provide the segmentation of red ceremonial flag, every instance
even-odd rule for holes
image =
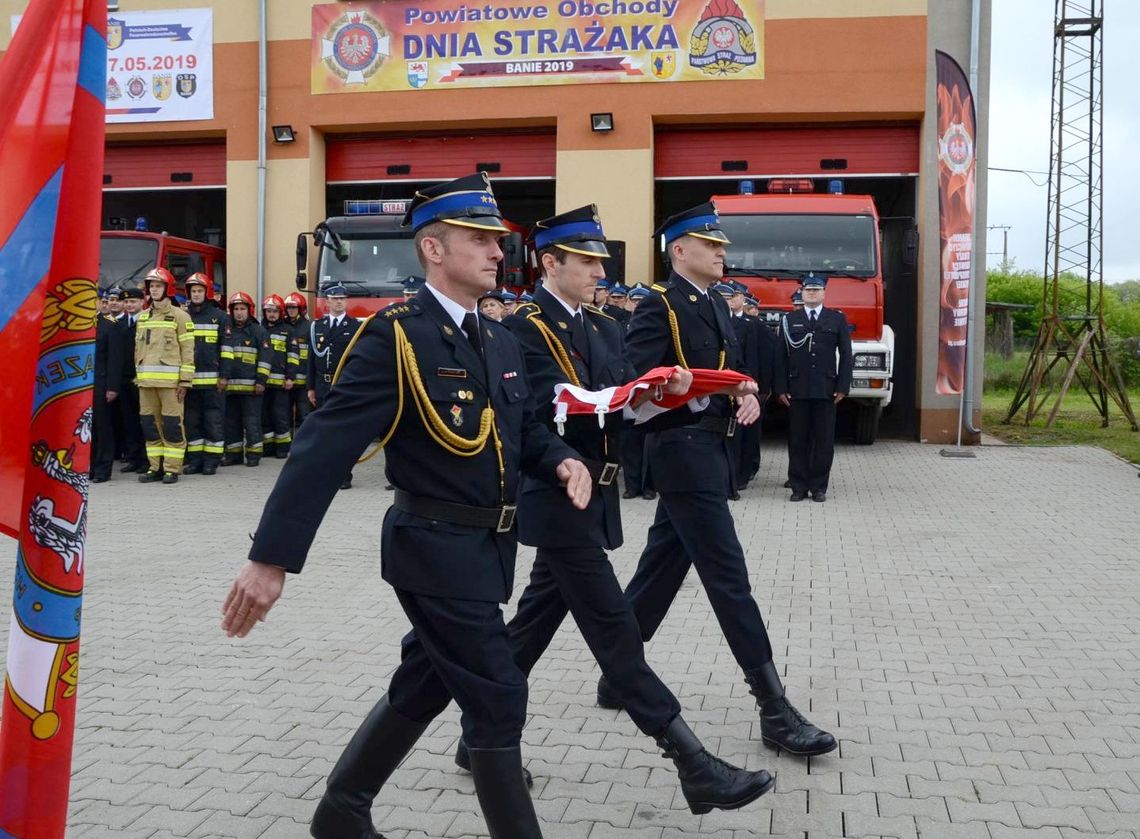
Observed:
[[[0,213],[0,355],[6,362],[0,381],[0,530],[16,539],[16,572],[0,727],[0,839],[56,839],[65,833],[74,728],[90,450],[95,318],[103,155],[106,63],[106,4],[101,0],[31,0],[0,66],[0,161],[5,178]]]

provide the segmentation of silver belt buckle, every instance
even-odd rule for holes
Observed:
[[[726,433],[726,437],[730,438],[734,436],[737,424],[737,421],[735,417],[730,417]]]
[[[517,508],[515,505],[508,505],[501,508],[500,516],[496,528],[496,532],[502,533],[510,531],[514,525],[514,521]]]
[[[619,463],[606,462],[597,483],[600,486],[607,486],[612,485],[618,473],[619,467]]]

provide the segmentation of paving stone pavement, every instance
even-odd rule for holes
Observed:
[[[533,796],[548,839],[742,839],[756,836],[969,839],[1134,837],[1140,829],[1140,486],[1135,469],[1099,449],[985,447],[975,460],[941,459],[937,447],[882,441],[870,448],[840,447],[827,504],[786,503],[784,451],[767,446],[761,478],[733,507],[755,589],[793,702],[840,738],[839,751],[808,762],[762,748],[757,715],[695,575],[691,574],[647,654],[712,752],[740,765],[777,771],[777,790],[741,811],[694,816],[684,807],[671,766],[624,715],[594,707],[597,667],[570,621],[533,674],[523,755],[537,778]],[[389,499],[378,460],[358,468],[354,488],[335,500],[303,575],[290,577],[278,608],[247,640],[229,640],[219,631],[219,609],[279,465],[269,460],[258,469],[226,468],[216,478],[188,477],[172,488],[119,475],[92,490],[78,721],[69,838],[300,838],[338,752],[386,686],[407,623],[378,570],[379,522]],[[451,766],[459,719],[453,708],[434,724],[376,802],[373,818],[389,839],[485,836],[470,778]],[[627,545],[612,558],[623,583],[632,573],[655,505],[625,501]],[[5,542],[0,571],[10,580],[15,551]],[[524,581],[533,552],[521,551],[518,577]],[[0,656],[6,648],[7,621],[0,621]]]

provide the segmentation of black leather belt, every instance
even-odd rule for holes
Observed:
[[[620,468],[620,464],[612,462],[605,462],[584,458],[580,458],[586,466],[594,482],[600,486],[609,486],[613,484],[616,478]]]
[[[703,417],[699,422],[688,427],[720,434],[726,437],[733,437],[735,433],[737,422],[735,417]]]
[[[510,531],[514,525],[516,505],[507,505],[495,508],[488,508],[465,505],[411,494],[398,488],[394,494],[394,506],[401,511],[414,515],[458,525],[493,529],[500,533]]]

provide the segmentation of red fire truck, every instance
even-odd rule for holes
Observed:
[[[869,445],[877,437],[880,414],[892,399],[895,339],[893,330],[884,321],[884,289],[878,214],[873,199],[866,195],[816,194],[811,179],[775,179],[769,182],[767,194],[713,196],[724,230],[733,243],[727,247],[725,276],[745,284],[760,304],[761,316],[778,332],[783,314],[793,309],[792,296],[804,274],[811,272],[827,277],[826,306],[843,311],[851,327],[855,373],[849,397],[855,408],[855,442]]]
[[[337,284],[344,286],[349,297],[348,312],[357,317],[367,316],[394,302],[403,300],[404,281],[424,274],[418,261],[411,229],[401,226],[409,202],[404,200],[345,200],[344,215],[331,217],[318,224],[313,232],[300,234],[296,242],[297,289],[315,294],[316,298],[312,311],[314,317],[323,317],[328,311],[324,293],[327,287]],[[506,222],[513,231],[503,239],[504,259],[500,267],[500,284],[512,287],[524,286],[526,272],[523,236],[513,224]],[[311,289],[307,276],[310,237],[316,249],[316,287]]]
[[[225,299],[226,281],[225,252],[223,248],[188,239],[147,231],[106,230],[101,232],[98,284],[100,289],[138,285],[150,270],[158,266],[166,267],[176,278],[180,293],[185,293],[184,279],[194,273],[204,273],[212,279],[216,299]]]

